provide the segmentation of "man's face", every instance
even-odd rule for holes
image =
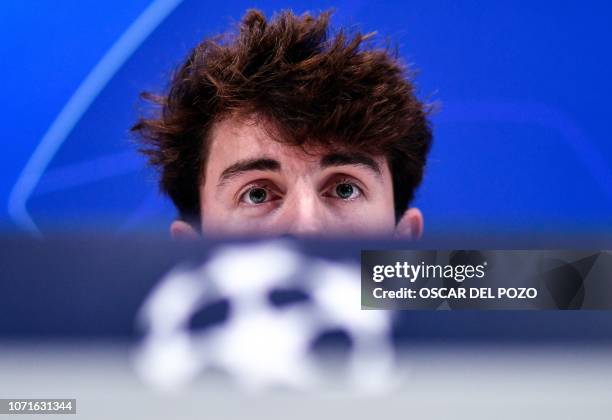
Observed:
[[[290,234],[298,236],[323,235],[392,235],[395,231],[394,201],[391,175],[385,157],[348,152],[304,151],[299,148],[276,142],[261,125],[254,120],[228,118],[213,125],[203,180],[200,190],[201,228],[204,233],[238,235],[249,234],[272,235]]]

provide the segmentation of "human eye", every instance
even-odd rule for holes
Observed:
[[[256,184],[250,186],[246,188],[246,190],[239,195],[239,203],[244,205],[253,206],[261,205],[280,198],[270,187],[263,185]]]
[[[327,190],[325,195],[329,197],[346,201],[349,201],[357,199],[363,196],[363,189],[355,182],[349,179],[340,179],[334,182],[333,182],[329,189]]]

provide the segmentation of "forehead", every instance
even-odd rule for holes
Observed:
[[[322,157],[332,152],[329,148],[314,144],[306,144],[303,148],[278,141],[278,132],[274,131],[273,126],[265,123],[254,117],[231,117],[219,121],[214,124],[209,134],[209,143],[207,157],[207,172],[226,163],[247,159],[264,157],[277,160],[283,168],[295,165],[319,165]],[[386,167],[386,159],[381,156],[369,155],[377,163],[380,168]],[[346,148],[338,147],[333,150],[334,153],[343,152],[356,152]]]
[[[317,150],[313,147],[308,147],[308,152],[298,147],[288,145],[278,141],[272,136],[276,134],[271,126],[254,117],[230,117],[222,120],[214,124],[210,133],[208,157],[214,157],[208,164],[214,164],[216,159],[225,159],[236,160],[256,156],[264,156],[274,157],[278,159],[296,159],[313,162],[317,161],[320,155],[324,153],[323,149]]]

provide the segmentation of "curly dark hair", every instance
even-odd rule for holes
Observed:
[[[200,218],[199,187],[203,181],[211,124],[231,115],[258,115],[275,124],[278,141],[306,149],[314,145],[334,150],[348,150],[386,157],[392,175],[396,221],[403,214],[421,181],[426,158],[431,146],[432,135],[427,116],[430,109],[416,98],[412,81],[413,73],[400,63],[397,52],[391,53],[388,48],[376,47],[370,40],[375,33],[363,34],[340,29],[332,34],[329,28],[330,11],[314,16],[308,13],[298,16],[290,11],[283,11],[268,21],[260,11],[249,10],[242,20],[238,30],[204,40],[195,47],[173,76],[167,95],[142,94],[158,106],[155,115],[141,118],[132,128],[144,145],[141,150],[160,171],[160,189],[172,199],[182,219],[191,220]]]

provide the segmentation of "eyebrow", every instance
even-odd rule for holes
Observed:
[[[378,176],[382,175],[381,169],[376,161],[371,157],[367,155],[359,153],[332,153],[322,157],[320,164],[321,168],[326,168],[334,166],[349,165],[356,165],[363,166],[375,172]]]
[[[273,159],[267,158],[255,158],[251,159],[246,159],[237,162],[224,169],[219,178],[218,186],[220,186],[231,178],[250,171],[273,171],[277,172],[280,171],[281,166],[279,162]]]

